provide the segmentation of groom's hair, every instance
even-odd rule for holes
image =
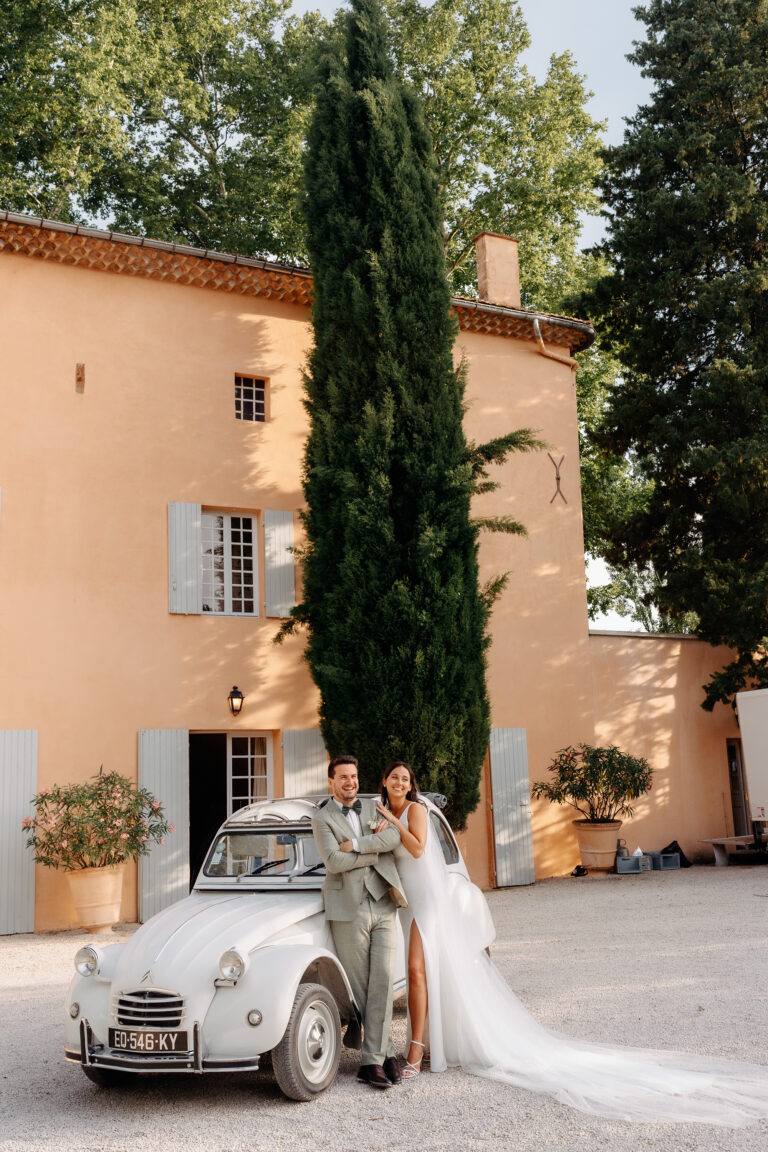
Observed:
[[[344,764],[348,764],[353,765],[356,769],[358,766],[358,760],[354,756],[348,755],[342,755],[331,760],[328,767],[328,775],[329,779],[334,778],[336,766]]]

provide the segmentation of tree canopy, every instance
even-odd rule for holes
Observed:
[[[630,121],[622,144],[610,150],[604,188],[610,231],[602,250],[614,272],[599,283],[594,297],[609,344],[622,362],[598,441],[610,452],[631,455],[645,484],[644,498],[610,525],[608,559],[619,565],[653,566],[658,607],[673,618],[695,612],[697,634],[712,644],[735,648],[736,657],[706,685],[705,708],[747,686],[768,685],[768,533],[768,238],[768,5],[762,0],[654,0],[638,12],[647,25],[647,38],[637,49],[633,59],[656,84],[650,100]]]

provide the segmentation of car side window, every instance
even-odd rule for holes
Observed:
[[[431,812],[430,817],[433,831],[441,848],[446,865],[450,865],[458,863],[460,859],[458,848],[448,827],[436,812]]]

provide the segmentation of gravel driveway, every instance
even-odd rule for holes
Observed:
[[[308,1105],[285,1101],[267,1074],[147,1077],[120,1091],[98,1089],[63,1058],[62,1012],[75,950],[91,936],[73,933],[0,937],[0,1149],[4,1151],[100,1152],[253,1152],[270,1149],[297,1152],[383,1152],[473,1148],[540,1152],[767,1152],[768,1122],[735,1131],[696,1125],[633,1125],[590,1118],[544,1097],[456,1072],[427,1075],[382,1094],[355,1082],[356,1056],[345,1051],[340,1075],[332,1089]],[[768,868],[757,866],[556,880],[489,894],[498,933],[493,959],[532,1014],[544,1024],[579,1038],[652,1047],[665,1047],[768,1063],[768,950],[767,946]],[[396,1039],[401,1048],[406,1031],[403,1008],[395,1014]],[[96,939],[106,942],[126,937],[133,925]]]

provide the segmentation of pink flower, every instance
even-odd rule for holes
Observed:
[[[164,838],[162,838],[159,842],[161,845],[164,844]]]
[[[122,827],[123,823],[123,819],[116,819],[114,822],[116,827]]]
[[[156,810],[160,809],[161,805],[158,801],[153,801],[152,804],[153,808]]]
[[[34,822],[32,818],[26,816],[22,821],[21,828],[30,828],[34,826]]]
[[[144,835],[141,838],[142,843],[147,841],[147,837],[148,836]]]
[[[129,838],[129,834],[127,833],[122,833],[121,835],[121,839],[126,840]]]
[[[68,845],[68,840],[65,839],[61,841],[61,847],[65,849]]]
[[[169,832],[173,832],[175,829],[175,824],[171,823],[169,827]]]

